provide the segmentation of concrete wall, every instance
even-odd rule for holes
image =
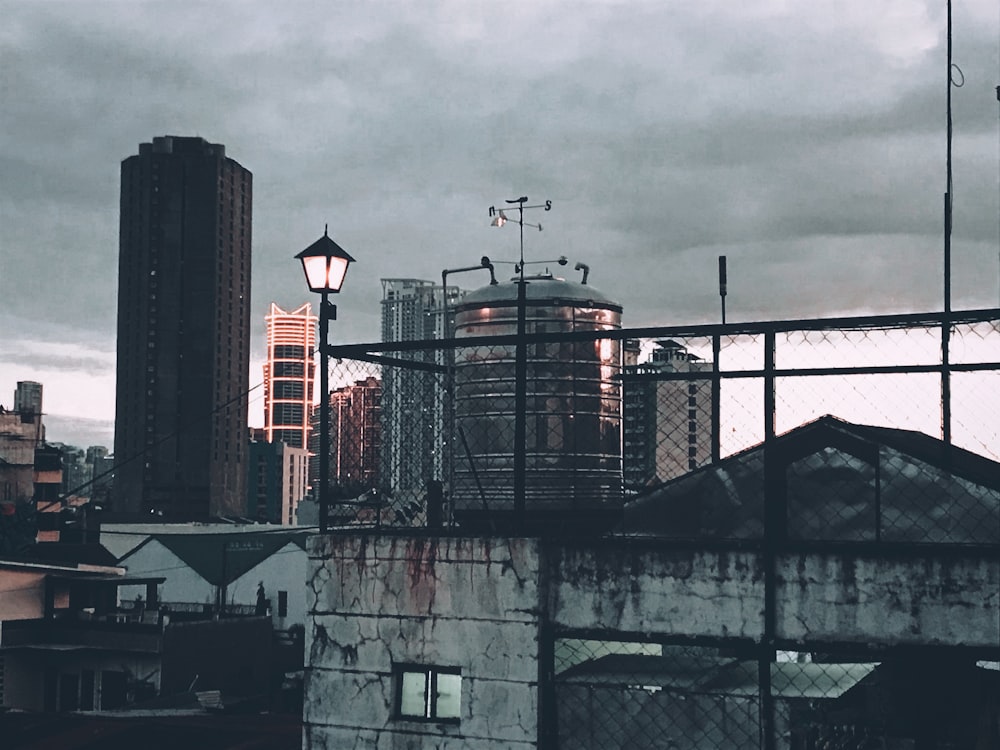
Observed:
[[[45,594],[45,572],[0,569],[0,622],[7,620],[36,619],[44,616]]]
[[[545,549],[549,575],[549,613],[555,625],[566,629],[608,630],[621,632],[740,637],[759,636],[763,619],[764,583],[760,562],[753,552],[713,552],[697,550],[636,549],[623,542],[608,542],[600,545],[574,547],[550,546]]]
[[[996,647],[1000,642],[1000,561],[982,555],[930,549],[918,555],[804,552],[779,556],[776,567],[776,637],[803,644],[833,642],[885,645],[955,645]],[[627,542],[608,541],[600,546],[546,548],[550,618],[562,628],[685,636],[761,638],[764,619],[764,579],[762,558],[756,552],[630,548]]]
[[[911,557],[854,554],[849,556],[815,553],[782,556],[778,561],[777,636],[803,642],[822,640],[885,645],[954,645],[996,647],[1000,644],[1000,561],[990,557],[942,551]]]
[[[309,623],[306,630],[307,671],[304,713],[304,748],[349,748],[523,748],[536,747],[540,588],[538,540],[517,539],[415,538],[315,536],[310,538]],[[394,718],[395,665],[405,663],[460,668],[462,677],[461,720],[455,724],[430,723]]]
[[[318,535],[310,538],[306,643],[305,748],[423,748],[536,747],[538,740],[538,669],[541,625],[547,620],[558,631],[587,631],[588,635],[647,634],[760,640],[764,627],[764,560],[754,550],[682,549],[624,539],[563,545],[538,540]],[[972,646],[997,647],[1000,637],[1000,561],[951,547],[909,553],[813,552],[781,555],[776,561],[776,636],[797,651],[831,644]],[[402,662],[462,669],[462,720],[456,724],[427,724],[394,718],[395,666]]]

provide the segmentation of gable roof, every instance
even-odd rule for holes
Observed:
[[[230,583],[291,542],[304,551],[306,538],[310,531],[278,531],[207,534],[203,533],[183,534],[154,534],[118,560],[122,563],[154,540],[174,554],[211,585],[221,585]]]
[[[834,420],[846,429],[851,429],[859,435],[894,448],[902,452],[961,477],[996,490],[1000,490],[1000,463],[954,445],[948,445],[942,440],[920,432],[879,426],[857,425],[828,416],[820,419]]]
[[[826,415],[772,439],[770,456],[778,470],[771,478],[770,497],[785,503],[787,535],[793,539],[975,543],[1000,542],[1000,463],[918,432],[856,424]],[[765,444],[761,443],[670,481],[625,505],[623,532],[689,538],[758,538],[763,534],[765,486]]]

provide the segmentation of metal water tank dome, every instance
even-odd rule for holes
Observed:
[[[589,285],[544,274],[525,277],[526,387],[526,438],[524,514],[531,520],[578,520],[581,512],[595,517],[619,511],[622,506],[620,341],[608,338],[544,341],[536,335],[620,329],[622,306]],[[462,522],[501,518],[514,513],[516,343],[481,343],[455,350],[454,410],[457,435],[450,494],[457,521]],[[471,291],[455,306],[455,333],[456,339],[517,334],[519,278]]]

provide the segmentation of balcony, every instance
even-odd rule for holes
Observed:
[[[0,650],[24,648],[59,650],[95,649],[153,654],[162,652],[162,626],[156,623],[122,622],[107,620],[88,620],[65,617],[67,618],[19,620],[0,622]]]

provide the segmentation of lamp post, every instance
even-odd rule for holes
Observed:
[[[320,531],[325,533],[328,523],[330,435],[329,410],[328,333],[330,320],[336,320],[337,306],[329,302],[328,295],[340,292],[350,263],[355,260],[329,237],[327,226],[322,237],[294,257],[301,260],[309,289],[322,295],[319,315],[320,335],[319,339],[321,404],[320,419],[320,466],[319,489]]]

